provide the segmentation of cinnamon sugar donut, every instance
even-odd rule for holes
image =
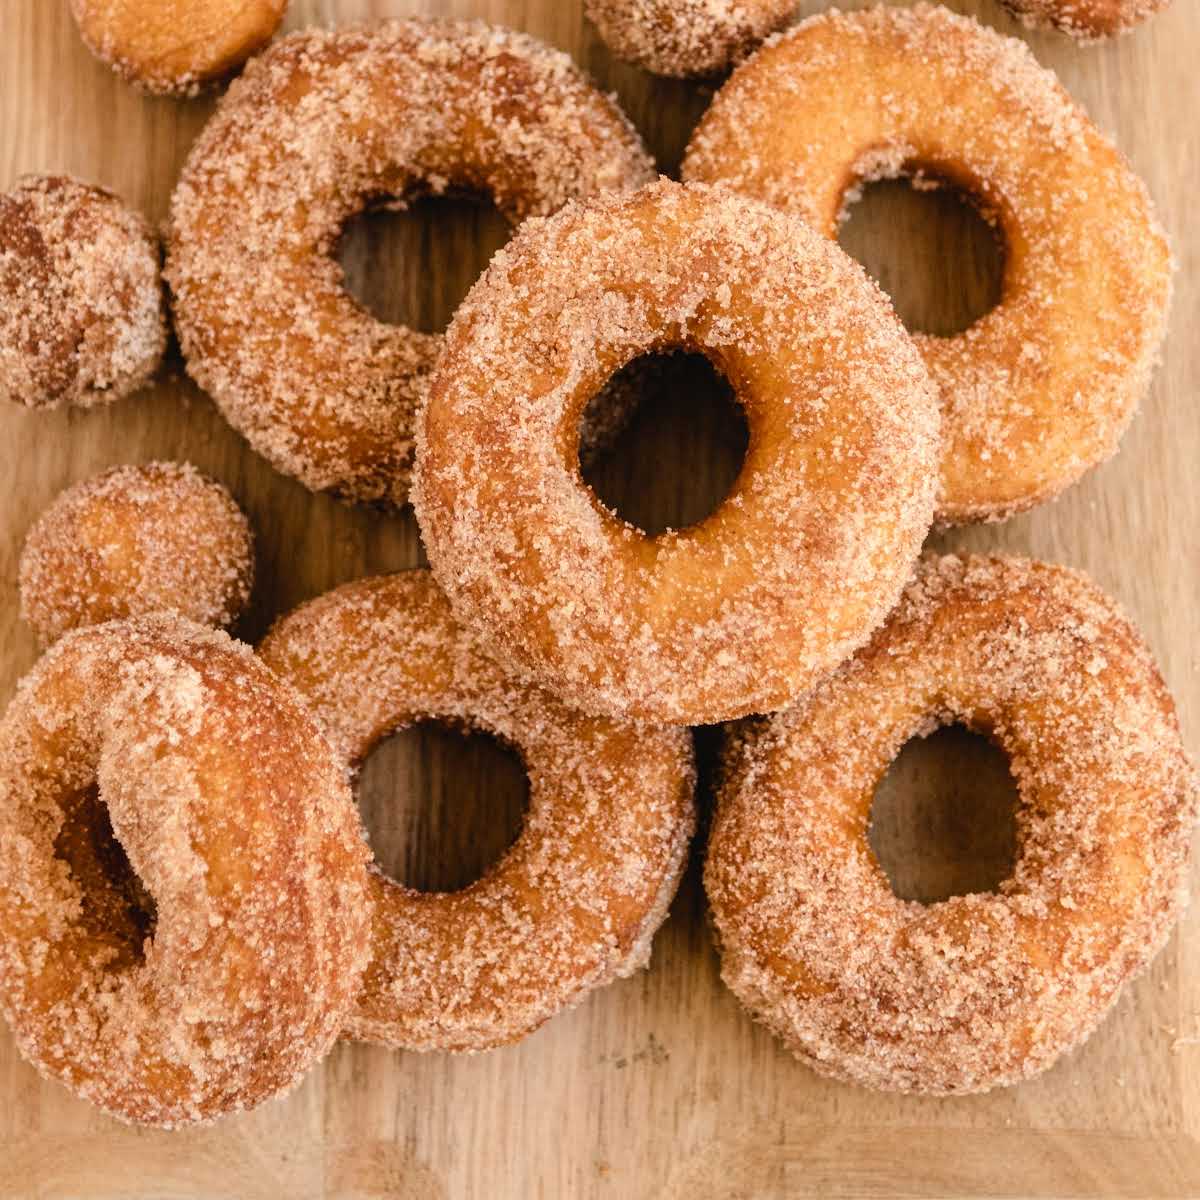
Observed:
[[[348,788],[336,759],[294,690],[278,680],[243,646],[176,616],[115,622],[72,632],[55,644],[22,683],[0,725],[0,1004],[22,1053],[38,1070],[121,1119],[168,1128],[251,1107],[291,1087],[330,1047],[354,1002],[368,956],[371,913],[365,865],[368,855]],[[129,859],[118,876],[108,857],[115,837]],[[131,909],[130,896],[142,895],[141,912]]]
[[[37,409],[67,404],[86,407],[125,396],[147,383],[163,358],[167,335],[158,243],[146,221],[110,192],[64,176],[27,176],[0,198],[0,397]]]
[[[882,1089],[937,1094],[976,1092],[1021,1081],[1045,1069],[1091,1034],[1122,988],[1162,947],[1186,899],[1190,839],[1196,816],[1196,792],[1172,703],[1146,645],[1112,601],[1077,571],[1021,559],[950,556],[925,560],[895,613],[866,648],[793,709],[748,726],[735,737],[712,831],[705,881],[722,955],[722,976],[746,1006],[805,1063],[835,1078]],[[961,895],[928,906],[896,898],[867,841],[874,788],[905,741],[954,721],[987,735],[1008,753],[1019,790],[1017,858],[1011,875],[994,893]]]
[[[282,21],[289,0],[71,0],[71,9],[83,39],[92,53],[132,84],[147,92],[169,95],[195,95],[204,86],[228,76],[271,39]]]
[[[481,880],[454,894],[419,893],[375,871],[371,877],[375,904],[374,952],[357,1009],[346,1026],[349,1035],[406,1049],[476,1051],[518,1040],[596,988],[647,965],[651,941],[676,890],[694,823],[692,750],[687,731],[634,726],[574,714],[542,691],[507,677],[455,622],[444,597],[425,570],[350,583],[305,605],[278,622],[259,649],[264,662],[303,693],[342,758],[355,769],[383,737],[418,720],[436,720],[489,732],[521,753],[530,778],[530,806],[519,840]]]
[[[254,574],[253,536],[248,521],[227,490],[189,464],[154,462],[136,466],[118,466],[68,488],[40,515],[27,536],[19,564],[20,611],[43,643],[50,643],[69,629],[123,617],[172,611],[205,625],[227,626],[237,619],[249,600]]]
[[[585,9],[604,41],[616,55],[659,75],[674,77],[706,76],[726,70],[775,30],[781,27],[797,8],[800,0],[586,0]]]
[[[1168,6],[1171,0],[1001,0],[1013,16],[1029,29],[1052,30],[1067,34],[1084,45],[1128,32],[1134,27]]]
[[[910,340],[879,290],[844,253],[791,216],[723,191],[661,182],[628,196],[598,198],[526,227],[493,262],[455,317],[421,422],[414,502],[432,567],[461,620],[487,634],[493,651],[580,710],[684,725],[712,722],[785,705],[864,641],[898,598],[932,518],[938,451],[936,397]],[[750,434],[746,461],[724,504],[698,525],[650,538],[606,509],[580,479],[576,430],[580,409],[612,373],[639,355],[674,348],[703,352],[729,380],[746,413]]]
[[[1022,43],[941,8],[922,5],[814,16],[760,51],[724,85],[694,134],[683,167],[684,178],[723,184],[803,216],[833,238],[849,201],[866,181],[906,175],[948,182],[973,196],[1004,239],[1005,262],[1000,303],[966,330],[952,337],[914,336],[942,396],[944,443],[940,521],[951,523],[1004,517],[1052,497],[1114,451],[1148,383],[1164,332],[1171,272],[1170,252],[1144,186],[1115,148]]]
[[[234,84],[190,156],[172,203],[167,274],[174,292],[177,325],[190,373],[213,396],[225,415],[276,468],[309,486],[355,500],[402,505],[408,494],[414,414],[443,338],[377,321],[344,291],[341,269],[330,256],[345,222],[370,203],[388,198],[397,206],[414,197],[462,189],[487,193],[510,221],[553,211],[570,198],[635,185],[652,177],[650,162],[634,130],[612,100],[597,92],[566,56],[525,35],[474,22],[406,20],[337,33],[311,29],[278,42]]]

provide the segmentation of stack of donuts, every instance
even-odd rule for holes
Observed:
[[[1084,1040],[1167,939],[1184,901],[1198,797],[1172,702],[1146,644],[1115,604],[1077,570],[1019,558],[921,554],[931,527],[999,520],[1052,498],[1113,452],[1148,384],[1164,333],[1173,263],[1146,190],[1119,152],[1022,44],[936,6],[822,13],[771,37],[794,3],[588,2],[617,51],[666,74],[731,73],[693,134],[678,182],[659,177],[632,124],[566,57],[525,35],[475,22],[409,20],[272,38],[286,4],[175,0],[169,21],[137,22],[128,3],[71,0],[87,43],[143,88],[189,95],[252,59],[221,100],[179,177],[162,239],[112,194],[65,177],[28,178],[0,200],[0,393],[25,406],[98,405],[137,390],[156,373],[172,325],[189,373],[260,455],[310,489],[386,510],[412,503],[431,568],[354,581],[281,616],[254,650],[231,636],[254,586],[254,535],[229,491],[184,463],[122,465],[68,489],[30,529],[19,566],[21,613],[46,650],[0,720],[0,1006],[29,1062],[120,1119],[168,1127],[213,1119],[285,1092],[343,1036],[410,1050],[484,1051],[522,1038],[602,985],[647,965],[696,829],[691,725],[722,725],[725,747],[703,871],[725,981],[754,1016],[815,1070],[872,1088],[963,1094],[1028,1079]],[[424,719],[487,732],[519,751],[531,785],[520,837],[484,878],[457,893],[417,893],[376,865],[354,803],[356,772],[381,738]],[[1019,791],[1017,861],[997,890],[924,905],[896,897],[867,840],[874,789],[905,741],[954,722],[988,736],[1008,754]],[[650,537],[605,507],[580,474],[636,404],[641,359],[678,349],[704,355],[729,382],[750,428],[745,463],[724,502],[699,524]],[[1001,302],[956,337],[912,335],[835,235],[859,187],[886,176],[952,185],[971,195],[1006,247]],[[439,337],[383,324],[351,299],[332,255],[345,222],[366,207],[459,190],[487,193],[516,228]],[[1048,19],[1095,36],[1133,20],[1106,7],[1107,21],[1064,0]]]

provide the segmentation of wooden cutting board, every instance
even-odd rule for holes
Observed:
[[[720,983],[699,881],[700,844],[647,972],[597,993],[522,1044],[474,1058],[419,1056],[344,1044],[288,1099],[201,1131],[167,1134],[127,1129],[38,1078],[0,1031],[0,1198],[376,1198],[528,1200],[532,1197],[712,1200],[806,1196],[1200,1196],[1200,929],[1192,918],[1087,1045],[1037,1081],[986,1096],[942,1101],[879,1095],[823,1081],[798,1064],[748,1019]],[[1123,147],[1150,185],[1180,260],[1171,336],[1152,393],[1116,457],[1057,502],[999,527],[954,531],[937,544],[1021,551],[1084,567],[1129,608],[1158,653],[1192,747],[1199,745],[1200,387],[1200,229],[1193,212],[1200,181],[1200,19],[1191,0],[1174,7],[1119,43],[1083,49],[1060,37],[1031,37],[1034,49]],[[419,563],[419,537],[410,513],[384,518],[312,496],[256,458],[177,368],[146,394],[93,413],[0,410],[0,703],[36,658],[33,638],[17,617],[16,564],[25,529],[61,488],[110,464],[159,457],[188,458],[227,483],[259,529],[260,586],[240,634],[253,641],[276,614],[344,580]],[[213,103],[143,99],[86,54],[61,0],[3,0],[0,28],[0,188],[24,171],[68,171],[110,186],[160,220],[182,161]],[[521,818],[522,772],[497,748],[422,729],[393,738],[369,762],[360,797],[383,864],[420,887],[453,887],[470,880],[500,853]],[[927,898],[995,883],[1011,851],[1011,788],[1003,761],[969,736],[951,732],[907,749],[880,790],[874,841],[903,894]],[[705,372],[686,366],[644,409],[592,482],[603,495],[647,529],[699,518],[719,499],[739,460],[740,419]],[[953,197],[916,197],[901,184],[875,188],[854,213],[843,243],[878,273],[909,320],[945,332],[984,308],[997,280],[994,248]],[[381,315],[438,330],[507,231],[491,210],[455,203],[354,223],[342,251],[355,290]],[[613,59],[581,16],[581,0],[294,0],[287,27],[426,12],[479,16],[527,30],[570,52],[620,99],[669,173],[710,93],[697,86],[654,79]],[[960,6],[1009,33],[1016,29],[994,0]],[[717,739],[707,730],[697,740],[706,763]]]

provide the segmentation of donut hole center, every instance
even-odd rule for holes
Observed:
[[[146,942],[154,937],[157,916],[155,901],[133,868],[111,825],[111,818],[96,784],[68,797],[63,805],[63,822],[55,840],[55,855],[66,864],[81,893],[80,922],[89,939],[108,943],[117,951],[109,969],[123,969],[144,962]]]
[[[890,179],[865,184],[860,197],[851,206],[838,234],[842,248],[860,262],[890,297],[908,331],[948,337],[964,331],[1001,302],[1005,251],[998,229],[984,220],[979,203],[971,194],[946,180],[923,174],[918,177]]]
[[[928,737],[914,737],[904,746],[877,787],[871,809],[868,840],[897,897],[929,904],[959,895],[992,892],[1012,873],[1016,858],[1017,787],[1006,754],[986,738],[957,724],[940,728]]]
[[[345,222],[335,255],[343,271],[345,290],[379,321],[428,333],[443,332],[467,292],[495,253],[511,238],[511,226],[487,196],[466,193],[416,199],[401,209],[377,203]]]
[[[523,763],[516,751],[489,734],[428,720],[408,727],[381,741],[365,760],[358,781],[358,803],[379,867],[394,880],[422,892],[445,893],[461,890],[479,879],[503,856],[520,834],[530,789]]]
[[[587,405],[580,424],[601,421],[597,406],[631,402],[632,415],[608,448],[581,463],[581,477],[599,502],[608,510],[649,537],[698,524],[719,508],[736,481],[746,457],[750,437],[745,415],[728,380],[701,353],[677,352],[644,355],[632,361]],[[686,471],[663,471],[664,462],[686,462]]]

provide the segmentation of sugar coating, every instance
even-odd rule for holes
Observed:
[[[167,329],[157,240],[146,221],[109,192],[64,176],[26,176],[9,192],[0,196],[0,397],[35,409],[68,405],[87,407],[118,399],[144,386],[155,372],[166,348]]]
[[[407,20],[336,32],[308,30],[281,40],[252,64],[231,88],[189,158],[171,205],[167,270],[179,333],[189,371],[229,419],[274,466],[312,488],[360,501],[399,505],[407,500],[413,445],[412,424],[443,338],[378,322],[345,291],[341,268],[331,256],[346,220],[369,204],[386,199],[400,206],[413,198],[459,190],[488,193],[510,222],[554,211],[570,198],[643,183],[654,175],[637,134],[612,99],[599,93],[566,56],[525,35],[471,21]]]
[[[136,466],[118,466],[66,489],[41,515],[28,533],[19,563],[21,614],[45,645],[72,628],[119,618],[171,611],[204,625],[227,626],[237,619],[248,602],[254,578],[254,542],[249,522],[226,488],[187,463],[153,462]]]
[[[1078,571],[1024,559],[946,556],[926,558],[893,615],[866,648],[790,711],[742,726],[731,738],[706,864],[705,882],[722,957],[722,977],[752,1013],[809,1066],[836,1078],[879,1089],[936,1094],[976,1092],[1035,1076],[1092,1033],[1125,984],[1159,951],[1186,902],[1190,843],[1197,815],[1196,779],[1182,746],[1175,710],[1147,646],[1113,602]],[[1017,859],[1011,875],[993,893],[961,895],[928,906],[896,898],[866,839],[875,787],[906,740],[956,721],[987,735],[1007,753],[1019,791]]]
[[[831,238],[863,182],[905,175],[950,183],[974,197],[1004,242],[1005,264],[1000,303],[963,332],[949,338],[917,333],[913,337],[941,393],[944,437],[940,523],[998,519],[1051,498],[1113,452],[1147,388],[1165,331],[1172,269],[1169,247],[1141,179],[1025,44],[942,8],[921,4],[844,13],[830,9],[773,39],[729,79],[694,132],[683,165],[683,178],[721,184],[802,216]]]
[[[668,723],[704,723],[781,707],[866,640],[899,596],[931,521],[939,444],[936,396],[911,342],[881,292],[843,252],[793,217],[725,191],[661,182],[636,192],[569,205],[551,219],[527,222],[472,290],[450,326],[446,349],[419,424],[414,504],[433,570],[462,623],[481,632],[500,659],[583,711]],[[650,538],[609,512],[579,478],[577,415],[606,379],[638,355],[676,348],[703,351],[729,380],[745,411],[750,432],[746,463],[722,507],[698,525]]]
[[[229,637],[170,615],[110,623],[71,632],[53,646],[21,684],[0,725],[0,1004],[22,1053],[37,1069],[122,1120],[170,1128],[249,1108],[293,1086],[333,1043],[356,997],[370,950],[369,855],[341,766],[296,692]],[[68,828],[82,816],[95,820],[96,804],[79,801],[97,789],[115,836],[154,907],[153,935],[143,940],[119,905],[105,902],[102,872],[82,861],[77,874],[59,849],[88,843],[90,831]]]
[[[159,95],[192,96],[233,72],[274,35],[282,20],[289,0],[71,0],[71,10],[86,45],[99,59],[140,90]]]
[[[729,68],[786,21],[799,6],[799,0],[586,0],[585,11],[613,53],[654,73],[672,77],[711,76]]]
[[[1035,30],[1055,30],[1073,38],[1082,45],[1090,45],[1107,38],[1130,32],[1136,26],[1167,7],[1171,0],[1002,0],[1013,16],[1027,28]]]
[[[431,719],[490,733],[520,752],[529,775],[530,803],[521,834],[499,863],[468,888],[447,895],[416,892],[374,871],[374,952],[357,1008],[346,1026],[347,1035],[406,1049],[476,1051],[515,1041],[613,979],[648,965],[651,941],[676,890],[694,825],[692,745],[687,730],[640,727],[575,713],[541,690],[507,675],[457,622],[428,571],[415,570],[350,583],[310,602],[278,621],[259,648],[264,662],[303,694],[351,774],[383,736],[414,722]]]

